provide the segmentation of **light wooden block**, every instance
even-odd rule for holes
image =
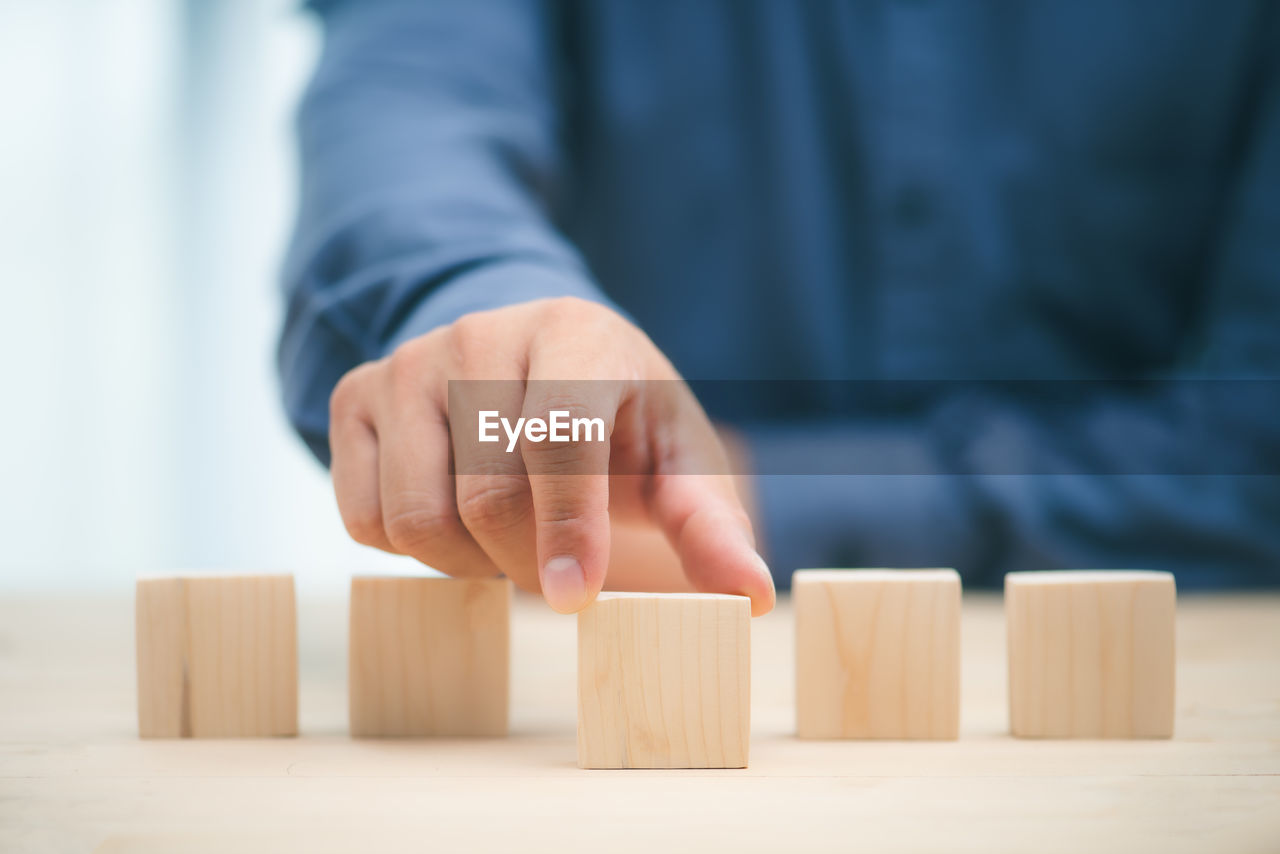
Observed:
[[[136,587],[136,630],[139,733],[143,738],[294,736],[298,730],[298,689],[297,634],[294,586],[292,575],[192,575],[138,579]]]
[[[958,737],[961,585],[958,574],[952,569],[907,570],[804,570],[794,573],[792,585],[796,632],[796,701],[798,737],[818,739],[954,739]]]
[[[508,730],[509,640],[511,581],[502,578],[470,579],[389,577],[359,577],[352,580],[350,603],[349,666],[349,714],[351,735],[361,737],[503,736]]]
[[[578,763],[581,768],[742,768],[747,766],[750,723],[750,600],[739,595],[604,593],[578,616]]]
[[[1005,584],[1011,730],[1015,736],[1034,738],[1167,738],[1172,736],[1175,704],[1175,634],[1176,590],[1173,575],[1160,571],[1051,571],[1007,574]]]

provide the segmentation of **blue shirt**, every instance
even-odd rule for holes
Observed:
[[[728,402],[704,395],[710,414],[741,429],[759,467],[765,545],[781,583],[799,566],[957,566],[971,583],[996,583],[1007,569],[1126,566],[1174,569],[1183,588],[1278,581],[1280,572],[1280,465],[1276,465],[1277,397],[1238,394],[1224,435],[1253,455],[1238,469],[1186,464],[1202,452],[1161,397],[1102,387],[1066,431],[1016,397],[974,393],[969,381],[1178,377],[1275,379],[1280,373],[1280,4],[1265,2],[952,3],[935,0],[585,0],[581,2],[342,0],[312,4],[325,20],[325,49],[299,113],[302,201],[285,276],[289,302],[279,358],[288,415],[309,446],[326,461],[327,398],[342,373],[466,312],[547,296],[575,295],[613,305],[641,326],[687,378],[766,381]],[[939,381],[886,402],[834,391],[847,381]],[[971,463],[993,444],[1020,462],[1003,468]],[[832,453],[844,460],[840,475],[819,475]]]

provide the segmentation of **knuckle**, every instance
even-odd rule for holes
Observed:
[[[570,423],[577,420],[598,418],[604,423],[607,435],[611,434],[616,420],[616,410],[607,399],[608,395],[600,386],[610,381],[598,380],[584,381],[542,381],[526,401],[523,414],[528,417],[549,418],[552,412],[565,413],[562,417]],[[528,443],[531,448],[547,448],[551,443]],[[574,446],[570,441],[565,447]]]
[[[458,533],[458,524],[452,514],[438,509],[423,506],[391,513],[385,520],[385,532],[388,541],[396,551],[422,559],[441,555],[446,551],[448,542]]]
[[[367,365],[361,365],[347,372],[336,384],[330,396],[330,412],[331,420],[335,420],[349,417],[357,411],[361,394],[361,390],[367,370]]]
[[[355,512],[344,515],[343,519],[345,528],[353,540],[363,545],[370,546],[379,546],[386,542],[381,516],[375,512]]]
[[[493,533],[511,530],[525,521],[531,512],[531,503],[526,481],[522,476],[486,476],[480,483],[466,488],[459,497],[458,505],[460,518],[470,531]]]
[[[423,384],[424,366],[428,362],[424,358],[422,339],[416,339],[400,346],[386,359],[386,369],[392,388],[398,391],[416,390]]]
[[[609,494],[604,475],[588,475],[580,477],[540,479],[537,506],[537,520],[540,525],[573,523],[585,524],[594,519],[608,519]]]
[[[491,324],[489,320],[484,313],[472,312],[459,317],[451,324],[451,330],[453,337],[469,341],[474,341],[484,336]]]
[[[564,296],[551,299],[547,308],[556,315],[569,320],[583,320],[597,317],[606,310],[598,304],[576,296]]]
[[[469,313],[454,321],[449,330],[449,350],[455,364],[462,366],[474,362],[476,358],[492,349],[491,333],[492,320],[483,313]]]
[[[615,316],[611,311],[596,303],[577,297],[560,297],[547,300],[543,308],[542,334],[558,337],[562,336],[566,327],[576,336],[589,336],[610,334],[613,320]]]
[[[740,528],[754,536],[754,527],[750,515],[743,509],[739,507],[730,511],[729,516]]]
[[[542,394],[524,409],[526,416],[542,418],[550,424],[553,413],[557,413],[558,439],[552,440],[549,427],[545,438],[536,440],[526,433],[520,439],[521,455],[530,474],[605,474],[608,470],[610,449],[617,414],[602,402],[593,406],[571,392]],[[598,429],[589,426],[596,422],[600,423]],[[587,424],[585,431],[576,425]]]
[[[547,416],[552,410],[566,412],[569,418],[584,418],[604,416],[602,412],[594,411],[592,406],[582,398],[589,389],[582,388],[582,383],[567,382],[563,383],[556,382],[538,392],[532,407],[526,407],[528,415]]]
[[[547,501],[539,508],[537,521],[541,525],[557,525],[584,524],[586,520],[585,508],[569,500]]]
[[[544,476],[583,476],[607,473],[608,455],[593,454],[585,450],[585,446],[571,443],[553,444],[546,442],[533,442],[521,441],[521,451],[528,471],[531,475]]]

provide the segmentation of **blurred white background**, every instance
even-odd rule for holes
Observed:
[[[319,46],[319,32],[295,0],[0,0],[0,363],[4,381],[0,423],[0,591],[56,588],[127,589],[138,572],[210,568],[295,571],[301,590],[341,590],[352,572],[403,566],[402,562],[349,542],[337,516],[326,474],[289,430],[278,400],[273,351],[281,309],[278,276],[294,206],[293,109]]]

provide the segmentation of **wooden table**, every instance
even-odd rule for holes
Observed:
[[[793,738],[793,628],[788,604],[753,624],[753,738],[749,769],[737,771],[581,771],[575,766],[575,624],[532,601],[518,602],[513,623],[512,735],[503,741],[354,741],[345,734],[345,602],[301,601],[301,738],[257,741],[141,741],[136,738],[131,600],[125,599],[7,599],[0,601],[0,851],[505,851],[803,850],[1088,852],[1125,851],[1279,852],[1280,848],[1280,597],[1184,598],[1180,604],[1177,734],[1172,742],[1033,742],[1007,737],[1004,630],[999,597],[966,596],[963,628],[963,723],[958,743],[802,742]]]

